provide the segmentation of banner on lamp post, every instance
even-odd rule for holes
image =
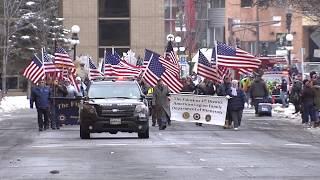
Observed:
[[[204,95],[182,94],[172,94],[170,97],[171,120],[187,122],[194,122],[206,124],[216,125],[223,126],[225,123],[226,115],[228,100],[223,96],[210,96]]]

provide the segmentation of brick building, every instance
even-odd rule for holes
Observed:
[[[163,53],[165,36],[164,31],[164,23],[163,19],[164,15],[164,4],[163,0],[135,0],[133,1],[127,0],[64,0],[61,3],[62,14],[66,28],[70,28],[74,25],[79,25],[81,29],[79,35],[80,43],[77,48],[77,54],[88,54],[94,57],[95,59],[103,57],[103,52],[105,48],[109,49],[113,47],[120,52],[125,52],[131,48],[138,55],[144,56],[144,49],[151,46],[153,50]]]

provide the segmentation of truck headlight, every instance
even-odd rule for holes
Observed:
[[[139,117],[140,118],[146,118],[148,114],[148,107],[144,105],[137,105],[135,109],[135,115],[136,113]]]
[[[84,104],[83,106],[83,110],[84,110],[89,113],[92,114],[96,114],[96,111],[94,106],[89,104]]]

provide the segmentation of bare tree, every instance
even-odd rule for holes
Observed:
[[[1,47],[3,55],[2,70],[2,87],[3,91],[7,91],[6,82],[8,70],[8,57],[10,57],[10,60],[16,58],[20,60],[27,59],[36,51],[46,46],[50,43],[48,38],[50,34],[53,27],[51,26],[57,21],[58,11],[58,6],[59,0],[35,0],[31,1],[25,0],[0,0],[3,11],[2,20],[0,25],[2,26],[1,39]]]
[[[291,7],[294,12],[303,14],[304,15],[315,21],[320,22],[320,7],[319,0],[257,0],[256,3],[256,5],[267,7],[273,6],[274,7],[279,7],[286,8]]]

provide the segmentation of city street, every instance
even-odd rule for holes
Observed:
[[[117,179],[121,180],[128,179],[233,179],[320,179],[320,152],[319,129],[303,129],[301,125],[292,123],[286,119],[274,117],[255,117],[251,110],[246,110],[240,131],[225,130],[220,127],[205,125],[201,127],[196,126],[192,123],[173,122],[165,131],[159,131],[157,127],[151,127],[150,139],[138,139],[136,134],[119,133],[115,135],[105,134],[93,134],[91,140],[80,140],[79,135],[79,126],[66,126],[57,131],[50,130],[39,133],[36,124],[36,110],[21,110],[17,112],[0,114],[0,179],[78,179]]]

